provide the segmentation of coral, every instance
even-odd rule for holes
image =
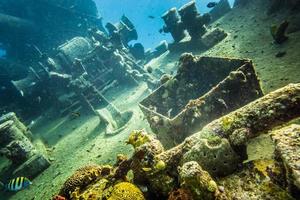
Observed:
[[[108,200],[143,200],[145,199],[143,194],[140,190],[139,188],[138,188],[133,184],[126,182],[122,182],[117,184],[113,187],[110,197],[109,196]]]
[[[179,189],[172,191],[169,195],[168,200],[193,200],[192,196],[190,191],[185,189],[179,188]]]
[[[164,84],[172,78],[172,76],[168,74],[163,74],[160,79],[160,84],[163,85]]]
[[[193,199],[197,200],[206,199],[206,200],[219,198],[219,193],[218,187],[216,183],[211,177],[208,172],[204,171],[198,163],[194,161],[193,161],[185,163],[182,167],[179,168],[179,174],[181,187],[190,190],[193,196]]]
[[[150,139],[149,136],[146,134],[144,130],[135,130],[130,133],[129,138],[127,142],[127,144],[131,144],[134,148],[136,148],[146,143],[151,140]]]
[[[283,200],[292,200],[293,198],[282,188],[275,184],[268,178],[262,175],[262,173],[257,170],[255,166],[251,163],[248,163],[243,166],[243,170],[223,178],[218,181],[218,185],[224,185],[228,199],[262,199]],[[258,163],[258,167],[264,170],[265,163]]]
[[[193,146],[183,157],[182,163],[191,161],[195,161],[199,163],[203,168],[203,169],[207,171],[214,176],[223,176],[231,173],[236,169],[239,162],[239,158],[236,153],[232,150],[228,140],[215,137],[211,137],[213,138],[203,139],[199,140],[198,143]]]
[[[122,154],[118,154],[120,155],[117,155],[117,161],[115,165],[113,166],[115,167],[114,174],[114,178],[118,180],[120,179],[124,180],[128,180],[128,175],[127,177],[129,170],[130,172],[130,168],[132,161],[133,160],[126,158],[128,157]]]
[[[271,159],[267,160],[254,160],[253,162],[254,166],[254,170],[255,169],[259,172],[266,177],[270,175],[269,174],[268,169],[269,169],[273,166],[275,165],[275,161]]]
[[[91,166],[86,166],[79,169],[71,176],[70,176],[64,184],[59,193],[59,195],[64,196],[67,198],[70,198],[70,194],[76,190],[76,188],[79,188],[80,191],[93,182],[97,180],[98,177],[100,177],[102,169],[102,167],[97,165],[89,165]]]
[[[160,160],[156,163],[155,168],[156,170],[160,171],[165,169],[166,167],[166,165],[164,161]]]
[[[108,186],[110,182],[106,179],[102,178],[104,179],[101,179],[97,182],[90,186],[84,191],[81,193],[78,187],[70,195],[72,200],[100,200],[104,198],[102,197],[106,197],[109,196],[111,187],[108,187]]]

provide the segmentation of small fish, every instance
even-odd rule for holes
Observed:
[[[73,119],[77,118],[81,116],[80,112],[76,111],[75,112],[71,112],[70,117],[71,115],[72,120]]]
[[[228,108],[228,107],[224,99],[217,99],[219,103],[220,102],[227,110]]]
[[[149,15],[148,18],[152,19],[156,19],[155,18],[153,15]]]
[[[15,192],[19,191],[28,187],[33,183],[27,178],[25,177],[18,177],[14,179],[12,179],[6,184],[5,184],[1,182],[0,181],[0,186],[4,188],[5,190]]]
[[[39,95],[37,98],[37,102],[40,104],[42,99]]]
[[[212,8],[216,6],[218,3],[216,2],[209,2],[207,5],[208,8]]]

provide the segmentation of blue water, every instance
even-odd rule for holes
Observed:
[[[144,45],[146,49],[155,47],[161,40],[172,41],[170,34],[161,34],[157,31],[162,27],[164,23],[160,17],[163,13],[172,7],[176,7],[179,8],[191,0],[94,0],[97,4],[100,14],[103,18],[104,25],[107,22],[112,22],[114,23],[119,21],[120,17],[124,14],[134,23],[138,32],[139,37],[138,42],[140,42]],[[211,2],[213,0],[199,0],[196,1],[198,9],[201,14],[208,12],[210,9],[206,7],[207,3]],[[156,18],[153,19],[148,18],[150,15]],[[235,0],[229,0],[232,5]]]
[[[0,58],[5,57],[6,53],[6,51],[5,50],[0,48]]]

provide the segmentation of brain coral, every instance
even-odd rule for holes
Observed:
[[[79,169],[75,171],[75,173],[70,177],[67,180],[64,184],[60,191],[59,195],[69,198],[70,198],[70,194],[77,189],[81,189],[80,190],[84,188],[96,180],[101,174],[102,169],[101,166],[93,165],[89,165],[91,166],[86,166]]]
[[[112,192],[108,200],[145,200],[143,193],[141,192],[139,188],[138,188],[134,185],[128,182],[123,182],[116,184],[113,188]]]

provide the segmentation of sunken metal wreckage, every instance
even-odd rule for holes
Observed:
[[[119,154],[115,166],[104,166],[92,165],[77,170],[65,183],[58,194],[52,199],[129,199],[219,199],[230,199],[237,198],[238,192],[230,181],[235,179],[232,174],[243,165],[243,174],[234,174],[240,179],[253,180],[254,167],[243,163],[247,158],[246,146],[249,140],[274,127],[282,124],[300,116],[300,84],[291,84],[264,96],[251,60],[210,57],[200,57],[187,53],[180,57],[177,74],[173,77],[168,77],[160,83],[161,72],[150,74],[142,66],[143,61],[160,55],[168,50],[172,51],[178,47],[192,47],[183,40],[187,31],[192,41],[196,40],[197,45],[201,44],[201,48],[208,49],[226,37],[226,33],[218,28],[208,32],[206,26],[209,22],[209,15],[199,15],[194,2],[190,2],[178,10],[174,7],[162,16],[165,24],[162,31],[171,33],[174,39],[174,44],[161,43],[154,52],[147,52],[139,45],[129,46],[128,42],[137,38],[137,33],[133,25],[127,17],[123,16],[117,24],[109,23],[105,26],[108,32],[101,26],[78,27],[86,33],[77,35],[61,45],[50,55],[43,53],[47,48],[31,45],[31,49],[35,56],[26,78],[11,81],[13,87],[25,101],[45,97],[49,97],[64,115],[72,111],[81,109],[98,116],[101,125],[106,126],[106,134],[115,134],[124,129],[132,116],[132,111],[122,112],[106,99],[105,93],[113,87],[124,82],[136,85],[144,81],[153,92],[139,104],[156,137],[141,130],[133,131],[126,142],[134,147],[134,154],[129,158]],[[15,170],[11,174],[21,174],[34,178],[51,164],[42,149],[36,147],[32,133],[17,117],[15,113],[10,113],[0,117],[0,154],[12,161]],[[274,131],[271,135],[276,148],[276,160],[274,166],[265,171],[271,179],[295,197],[299,197],[300,179],[299,154],[295,153],[299,151],[299,125],[290,125]],[[29,27],[32,22],[6,15],[0,15],[0,21],[9,27],[15,28],[5,20]],[[270,199],[282,194],[283,189],[277,188],[270,192],[258,187],[251,195],[271,195]],[[260,182],[272,183],[260,174]],[[222,6],[226,7],[227,3],[222,1]],[[17,52],[11,52],[10,57]],[[66,8],[60,5],[63,11]]]

